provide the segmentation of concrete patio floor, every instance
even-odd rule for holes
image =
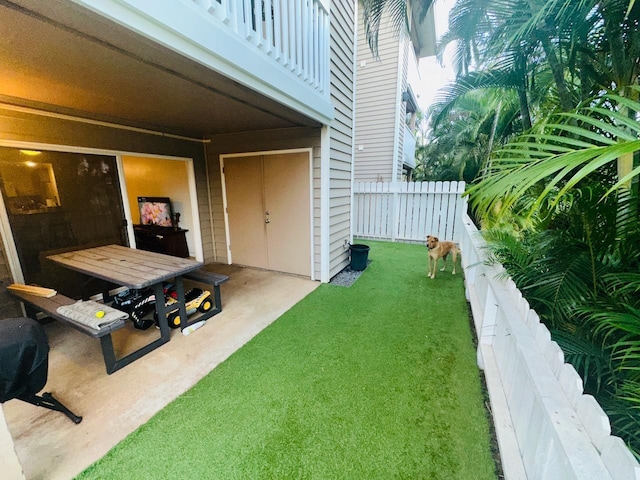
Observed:
[[[267,271],[224,265],[208,265],[206,269],[231,276],[230,280],[221,286],[223,311],[209,320],[206,325],[185,337],[175,329],[170,342],[111,375],[106,373],[99,341],[57,322],[45,325],[50,344],[48,383],[43,391],[50,392],[76,414],[83,417],[82,423],[75,425],[63,414],[11,399],[3,405],[6,420],[27,480],[66,480],[72,478],[104,455],[128,434],[144,423],[166,405],[189,388],[282,314],[316,288],[320,283],[294,276]],[[137,338],[159,334],[153,329],[139,331],[131,327],[119,331],[113,336],[116,348],[130,349]]]

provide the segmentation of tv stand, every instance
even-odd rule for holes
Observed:
[[[145,250],[184,258],[189,257],[188,248],[185,235],[188,230],[170,227],[165,227],[150,225],[134,225],[134,232],[137,249]]]

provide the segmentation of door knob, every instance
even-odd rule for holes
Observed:
[[[265,223],[270,223],[270,219],[266,218],[268,219],[265,219]]]

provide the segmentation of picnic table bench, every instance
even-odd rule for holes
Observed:
[[[120,359],[116,358],[111,333],[126,326],[126,320],[121,319],[99,329],[94,329],[77,321],[63,315],[57,312],[58,307],[72,305],[78,301],[60,294],[57,294],[51,297],[45,297],[20,291],[8,290],[10,294],[22,302],[25,307],[25,311],[30,318],[36,319],[39,311],[54,319],[64,323],[81,332],[93,338],[99,338],[100,340],[107,373],[110,374],[120,369],[147,352],[139,354],[140,350],[132,353]]]
[[[200,321],[205,320],[221,312],[222,308],[220,285],[228,281],[229,277],[225,275],[219,274],[200,269],[184,274],[182,278],[208,285],[214,288],[213,289],[215,303],[215,307],[200,316],[196,321]]]

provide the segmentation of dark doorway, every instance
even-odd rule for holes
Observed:
[[[63,152],[22,150],[15,148],[0,147],[0,185],[25,282],[53,288],[68,296],[81,299],[100,292],[105,287],[87,277],[57,266],[46,259],[47,255],[93,246],[112,244],[128,245],[115,156],[95,155]]]

